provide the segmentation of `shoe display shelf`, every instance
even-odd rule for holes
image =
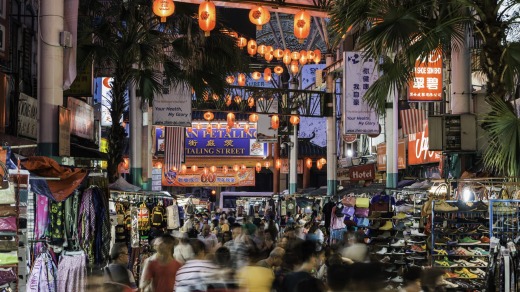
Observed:
[[[514,199],[510,199],[506,200],[502,199],[498,199],[496,200],[490,200],[489,203],[490,210],[489,223],[490,228],[489,237],[503,238],[505,236],[509,238],[515,238],[520,235],[520,200]]]
[[[429,245],[429,252],[432,266],[446,270],[445,279],[461,288],[468,289],[480,289],[485,283],[485,279],[487,270],[489,253],[490,218],[488,205],[480,201],[474,202],[452,201],[433,201],[432,205],[431,224],[431,235]]]

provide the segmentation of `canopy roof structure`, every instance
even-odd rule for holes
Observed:
[[[277,12],[281,13],[294,14],[303,9],[307,11],[311,16],[320,17],[328,17],[327,11],[333,0],[221,0],[217,1],[213,1],[214,5],[230,8],[250,9],[257,5],[267,6],[271,12]],[[196,4],[200,4],[201,0],[176,0],[176,2],[180,2]]]

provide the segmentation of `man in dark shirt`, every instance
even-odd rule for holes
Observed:
[[[299,283],[303,281],[310,280],[314,280],[312,274],[320,265],[318,252],[316,252],[316,243],[312,241],[305,241],[295,247],[295,251],[299,257],[299,264],[295,268],[293,272],[287,274],[283,280],[282,287],[282,291],[293,292],[297,292],[297,288]],[[321,280],[315,279],[316,282]]]

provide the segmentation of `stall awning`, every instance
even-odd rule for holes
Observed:
[[[108,160],[108,156],[107,153],[100,152],[99,150],[79,145],[80,144],[71,143],[70,146],[70,153],[71,157],[83,158],[99,160]]]

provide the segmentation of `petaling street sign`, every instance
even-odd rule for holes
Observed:
[[[253,128],[246,132],[243,128],[234,128],[228,133],[225,128],[221,129],[213,129],[209,134],[204,128],[200,129],[192,128],[191,132],[186,131],[185,148],[185,156],[232,156],[236,157],[241,156],[267,156],[267,143],[261,143],[256,141],[257,130]]]
[[[172,175],[168,176],[163,175],[162,180],[162,185],[165,186],[194,187],[199,187],[206,186],[210,187],[221,186],[255,186],[255,170],[252,168],[248,168],[244,170],[240,170],[237,172],[231,170],[225,173],[219,168],[215,173],[209,172],[199,168],[198,170],[194,172],[190,169],[186,170],[186,173],[172,172]]]

